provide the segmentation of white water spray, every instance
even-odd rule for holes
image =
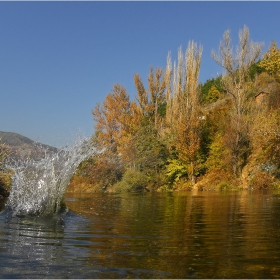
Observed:
[[[12,189],[7,203],[6,208],[12,212],[12,215],[37,215],[44,216],[54,214],[60,211],[65,191],[70,182],[72,176],[81,162],[94,154],[95,150],[90,140],[91,139],[80,139],[72,146],[60,149],[56,154],[50,155],[46,154],[42,160],[38,161],[29,160],[21,163],[16,167],[11,167],[14,171]]]

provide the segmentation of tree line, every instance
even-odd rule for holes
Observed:
[[[224,70],[224,74],[208,80],[203,84],[199,83],[199,75],[203,48],[193,41],[189,42],[185,52],[179,47],[177,61],[173,62],[169,52],[165,69],[159,68],[150,68],[146,87],[139,74],[135,74],[133,78],[137,93],[134,101],[123,86],[116,83],[102,104],[97,104],[92,112],[95,123],[95,133],[92,138],[92,143],[98,151],[97,155],[81,163],[70,184],[70,189],[78,188],[82,191],[85,185],[91,190],[128,191],[152,190],[201,189],[234,187],[259,188],[278,187],[280,174],[280,51],[273,40],[267,51],[260,59],[262,44],[251,41],[248,27],[244,26],[238,33],[238,44],[235,49],[232,45],[230,30],[225,31],[217,51],[212,51],[211,56]],[[6,189],[11,182],[4,169],[3,163],[8,154],[6,146],[2,144],[0,148],[0,187]]]
[[[72,180],[72,185],[86,182],[96,189],[106,189],[118,191],[149,190],[167,190],[200,188],[201,189],[234,187],[277,187],[279,183],[280,153],[280,132],[279,128],[280,116],[280,51],[274,41],[261,59],[262,44],[251,41],[248,27],[244,26],[238,33],[238,44],[235,52],[232,45],[230,30],[224,33],[218,51],[212,51],[211,56],[224,70],[224,75],[208,80],[203,84],[199,83],[199,74],[203,49],[194,42],[190,41],[185,52],[179,47],[177,61],[172,62],[170,52],[167,57],[166,69],[150,68],[146,87],[139,74],[133,76],[137,94],[135,100],[131,100],[124,86],[115,83],[111,93],[107,95],[103,103],[96,105],[92,112],[95,123],[95,133],[92,139],[93,144],[99,151],[99,155],[83,162]]]

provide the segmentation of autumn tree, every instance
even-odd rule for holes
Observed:
[[[233,102],[233,107],[231,111],[231,117],[227,132],[228,136],[228,145],[231,151],[232,163],[232,168],[235,175],[239,176],[247,160],[249,149],[248,124],[248,111],[246,108],[248,94],[251,89],[248,80],[251,66],[255,63],[261,52],[262,48],[261,44],[250,41],[249,30],[245,25],[242,31],[241,29],[238,35],[239,40],[239,44],[236,48],[236,53],[234,53],[231,42],[230,32],[228,29],[223,36],[223,41],[221,41],[218,55],[212,50],[212,57],[217,63],[225,69],[225,72],[222,78],[221,82],[224,89],[232,98]]]
[[[269,74],[278,78],[279,80],[280,76],[280,51],[278,47],[277,46],[275,41],[273,41],[272,40],[271,45],[268,50],[263,56],[263,58],[261,62],[259,63],[260,67],[264,68]]]
[[[189,44],[184,57],[181,47],[178,52],[178,67],[174,63],[173,74],[173,84],[170,97],[169,98],[167,106],[167,114],[166,118],[170,128],[172,140],[171,143],[176,149],[179,160],[187,167],[189,179],[194,183],[195,179],[196,159],[197,153],[200,147],[200,142],[201,124],[199,112],[200,107],[199,102],[198,81],[202,52],[202,47],[198,47],[197,44],[192,41]]]
[[[137,127],[137,114],[135,113],[136,107],[135,103],[130,101],[128,96],[124,87],[117,84],[112,88],[112,93],[107,95],[105,100],[102,105],[97,104],[94,110],[92,111],[93,117],[96,123],[95,126],[96,131],[94,139],[95,145],[101,152],[98,157],[96,165],[105,170],[109,169],[110,177],[115,177],[117,180],[124,165],[128,161],[127,157],[131,158],[131,155],[127,156],[124,147],[128,148],[131,144],[131,134]],[[97,167],[95,174],[99,170]],[[113,178],[109,179],[113,183]],[[114,172],[110,169],[116,170]]]
[[[114,150],[115,149],[119,139],[124,131],[128,131],[130,129],[130,125],[133,125],[127,120],[130,116],[131,109],[131,104],[128,96],[124,87],[117,84],[113,87],[112,93],[107,95],[105,100],[102,105],[102,106],[98,103],[93,111],[92,110],[93,118],[96,123],[95,128],[98,133],[98,141],[101,146],[109,147]]]
[[[145,120],[149,123],[153,125],[156,129],[160,129],[162,121],[165,116],[165,110],[167,97],[169,93],[168,91],[170,83],[170,76],[171,74],[170,69],[167,68],[164,74],[162,68],[156,68],[155,73],[151,66],[150,71],[148,78],[148,86],[146,89],[138,73],[134,75],[134,82],[137,92],[137,99],[140,109],[141,113],[142,121]]]

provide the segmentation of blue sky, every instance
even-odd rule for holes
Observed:
[[[177,51],[180,46],[185,50],[190,39],[204,46],[200,76],[201,83],[223,71],[211,59],[211,49],[218,50],[219,43],[225,30],[230,29],[234,44],[236,44],[238,31],[246,24],[249,28],[252,41],[263,42],[265,52],[273,39],[280,47],[280,2],[145,2],[0,2],[0,127],[1,131],[17,132],[34,140],[58,147],[73,143],[78,135],[89,136],[94,133],[94,124],[91,113],[97,102],[102,102],[115,83],[125,86],[133,100],[136,92],[133,81],[133,75],[138,72],[145,83],[151,66],[165,68],[167,53],[171,51],[173,61],[177,59]]]

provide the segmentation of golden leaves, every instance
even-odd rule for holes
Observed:
[[[260,67],[264,68],[269,74],[274,75],[279,75],[280,67],[280,51],[278,47],[277,46],[275,41],[273,41],[272,40],[271,45],[266,53],[264,54],[263,59],[260,63]]]

